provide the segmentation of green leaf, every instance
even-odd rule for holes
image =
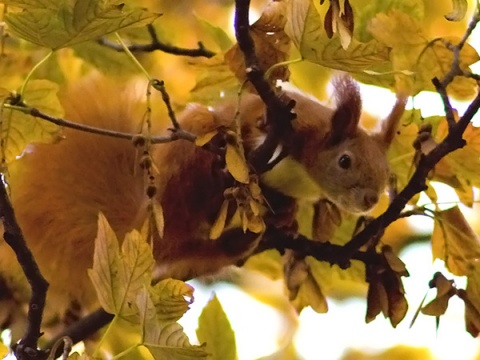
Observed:
[[[206,20],[202,18],[197,16],[197,19],[202,27],[209,35],[214,41],[222,51],[222,52],[228,50],[233,44],[233,42],[224,30],[221,28],[212,24]]]
[[[182,327],[178,323],[170,321],[163,321],[158,318],[156,308],[149,293],[146,286],[138,292],[136,303],[139,309],[142,321],[143,335],[143,345],[148,348],[155,359],[176,359],[180,360],[201,359],[206,359],[208,355],[204,350],[203,347],[191,345],[186,334],[184,332]]]
[[[154,261],[151,248],[139,232],[134,230],[126,235],[122,245],[121,263],[121,270],[119,271],[120,279],[119,286],[115,293],[116,299],[123,299],[121,306],[117,308],[117,314],[123,316],[129,316],[137,313],[137,309],[131,307],[130,303],[134,303],[136,297],[141,288],[146,284],[150,284],[152,271],[154,266]]]
[[[201,343],[206,343],[206,350],[213,355],[213,359],[232,360],[237,359],[235,336],[229,321],[216,295],[215,295],[204,308],[199,319],[199,326],[196,332],[198,338]]]
[[[106,74],[118,76],[120,74],[128,76],[134,74],[138,71],[138,68],[124,53],[115,51],[110,51],[103,46],[95,42],[85,42],[74,45],[73,49],[76,55]]]
[[[121,300],[116,298],[115,290],[118,286],[118,274],[121,268],[120,261],[120,255],[118,241],[116,235],[103,214],[99,214],[97,236],[95,240],[95,246],[93,262],[93,268],[88,270],[88,273],[96,290],[99,301],[104,310],[110,313],[114,314],[119,307],[117,301]]]
[[[58,49],[94,39],[104,35],[134,26],[142,26],[150,23],[160,16],[140,8],[127,9],[117,0],[64,0],[54,1],[46,0],[42,1],[22,0],[1,0],[0,2],[22,8],[22,12],[11,12],[6,15],[6,21],[13,33],[22,38],[35,44],[53,49]]]
[[[161,321],[177,321],[184,315],[193,301],[193,293],[194,289],[190,286],[182,281],[173,279],[166,279],[159,282],[150,289],[150,296],[153,303],[156,308],[156,316]]]
[[[60,127],[43,119],[35,118],[19,111],[8,109],[3,109],[1,115],[1,126],[3,143],[2,150],[2,154],[6,163],[9,164],[22,154],[27,145],[35,143],[52,143],[60,139]],[[34,80],[29,82],[28,86],[24,93],[24,102],[28,105],[36,108],[43,112],[55,117],[62,117],[64,113],[61,105],[57,97],[58,85],[52,82],[45,80]],[[6,90],[2,90],[0,96],[0,101],[5,101]]]
[[[343,49],[340,39],[336,37],[329,39],[326,34],[323,28],[323,22],[312,1],[308,0],[290,1],[287,13],[287,22],[285,26],[285,31],[299,50],[303,58],[313,62],[330,68],[352,72],[353,71],[372,70],[372,67],[381,65],[389,61],[389,48],[385,45],[376,40],[363,43],[353,38],[347,50]]]
[[[194,65],[199,72],[198,73],[195,86],[190,93],[190,102],[196,102],[207,105],[215,105],[224,98],[233,98],[238,95],[239,82],[228,65],[225,62],[223,56],[215,56],[215,57]]]
[[[88,273],[94,285],[102,307],[107,312],[124,317],[131,316],[139,313],[133,305],[140,289],[144,286],[150,284],[154,262],[150,247],[137,230],[127,234],[124,241],[120,252],[117,238],[104,215],[100,213],[98,223],[98,230],[95,245],[93,268],[89,269]]]

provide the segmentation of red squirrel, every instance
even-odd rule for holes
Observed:
[[[64,139],[57,144],[32,145],[12,168],[14,179],[10,184],[13,205],[25,238],[50,286],[49,297],[57,299],[54,306],[60,313],[72,300],[90,308],[98,304],[86,270],[91,267],[99,211],[104,214],[120,238],[127,232],[142,225],[147,214],[144,176],[138,166],[138,154],[131,142],[64,128]],[[335,83],[336,109],[327,107],[309,95],[286,89],[286,94],[296,102],[292,134],[279,146],[289,148],[289,155],[261,177],[260,183],[299,201],[315,201],[325,198],[349,212],[365,213],[375,205],[386,186],[389,175],[386,150],[393,137],[404,107],[404,101],[399,100],[378,133],[370,135],[358,126],[361,112],[361,101],[357,85],[349,77],[340,77]],[[240,228],[228,230],[226,235],[214,240],[209,239],[209,232],[224,199],[225,178],[218,169],[218,155],[183,139],[153,146],[152,157],[158,172],[155,176],[156,198],[162,205],[165,219],[164,236],[154,243],[154,254],[162,276],[184,279],[211,273],[245,258],[254,250],[260,236],[244,234]],[[74,87],[63,99],[67,120],[132,133],[137,133],[146,108],[129,90],[120,91],[115,87],[92,81]],[[197,104],[190,104],[178,117],[181,128],[199,136],[222,126],[228,127],[233,124],[238,102],[234,100],[212,108]],[[258,95],[242,95],[239,107],[242,138],[247,153],[260,144],[265,135],[261,126],[266,108]],[[16,265],[13,255],[5,243],[0,243],[0,273],[13,288],[21,276],[12,274]]]

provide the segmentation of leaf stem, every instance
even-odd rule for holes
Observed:
[[[109,323],[107,328],[102,336],[95,349],[92,356],[94,358],[98,357],[98,354],[102,346],[109,334],[111,330],[118,320],[118,316],[115,315],[111,322]]]
[[[286,66],[304,61],[304,59],[305,58],[301,57],[300,58],[289,60],[277,63],[271,66],[265,73],[265,78],[268,79],[269,79],[273,71],[274,70],[280,67]]]
[[[115,32],[115,35],[118,41],[122,47],[125,53],[130,59],[144,74],[148,80],[148,81],[152,81],[152,79],[150,75],[147,71],[140,63],[138,60],[129,49],[123,41],[118,33],[119,32]]]
[[[33,75],[41,65],[43,65],[51,56],[54,52],[52,49],[46,56],[42,59],[31,69],[26,78],[20,90],[20,96],[23,98],[26,87],[28,83]]]
[[[118,359],[124,356],[134,350],[140,346],[142,345],[140,344],[135,344],[123,351],[116,355],[112,357],[112,360]]]

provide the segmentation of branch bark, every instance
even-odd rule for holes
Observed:
[[[38,340],[41,335],[40,330],[48,287],[48,283],[42,275],[34,258],[26,243],[21,230],[18,224],[4,183],[2,182],[0,189],[0,214],[4,227],[4,239],[9,246],[13,249],[31,288],[32,293],[30,298],[27,319],[27,327],[24,334],[19,342],[14,349],[15,354],[19,360],[28,359],[42,359],[47,357],[44,352],[37,349]]]

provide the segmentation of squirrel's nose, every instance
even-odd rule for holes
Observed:
[[[379,198],[378,194],[375,191],[371,190],[366,190],[366,192],[364,195],[364,203],[366,208],[370,209],[378,202]]]

